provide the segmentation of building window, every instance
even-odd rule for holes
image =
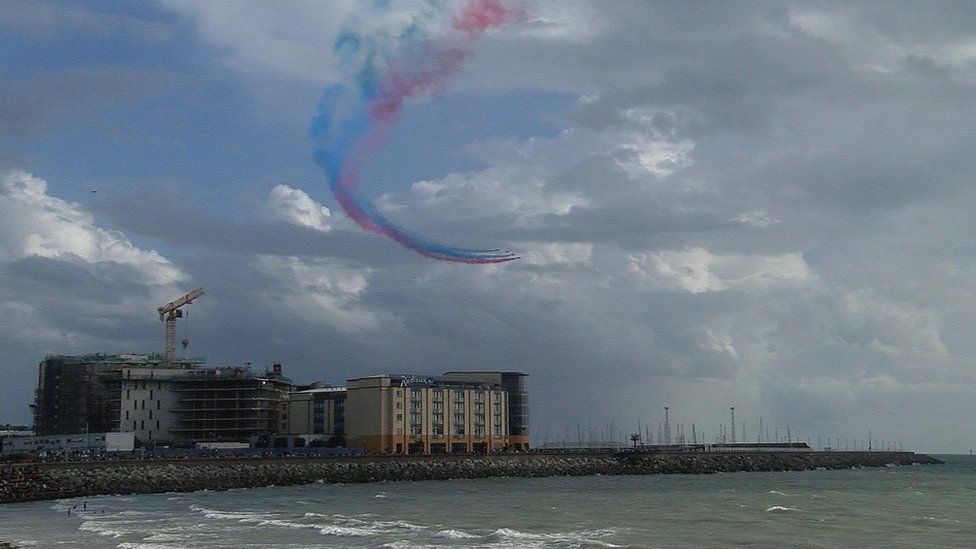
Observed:
[[[162,401],[157,400],[156,402],[157,406],[157,410],[160,410],[161,402]]]
[[[130,411],[126,410],[125,415],[125,419],[128,420],[129,418],[129,412]]]
[[[501,436],[502,434],[502,426],[500,425],[495,425],[494,428],[494,434],[497,436]]]
[[[484,403],[475,403],[474,405],[474,409],[475,413],[482,414],[486,413],[485,412],[485,407]]]
[[[159,430],[160,426],[160,422],[158,419],[156,422],[156,429]]]
[[[403,415],[402,413],[398,413],[397,415],[396,413],[396,420],[398,421],[402,421],[403,419]]]
[[[465,396],[464,391],[462,390],[456,390],[455,393],[455,400],[462,401],[464,400]]]
[[[453,409],[455,413],[463,413],[465,409],[464,403],[462,402],[454,402],[454,407]]]
[[[421,414],[419,413],[412,413],[411,416],[411,423],[414,424],[420,424],[422,421]]]
[[[443,405],[443,401],[436,401],[432,403],[432,411],[437,412],[443,412],[444,407]]]
[[[411,389],[411,399],[414,400],[419,400],[421,397],[421,390],[419,389]]]
[[[477,437],[483,437],[484,435],[484,426],[482,425],[475,425],[474,428],[474,436]]]
[[[484,402],[484,392],[480,390],[476,390],[474,394],[474,400],[477,402]]]
[[[144,430],[145,429],[144,424],[144,420],[141,420],[140,423],[140,430]]]
[[[465,435],[465,427],[462,421],[458,423],[455,423],[453,427],[454,431],[455,436],[461,437]]]
[[[412,425],[411,428],[411,434],[416,435],[421,435],[422,433],[422,426],[420,425]]]
[[[402,409],[402,402],[398,401],[396,403],[396,409],[398,410]]]
[[[443,394],[443,390],[439,389],[435,389],[432,393],[432,400],[436,402],[443,402],[444,397]]]

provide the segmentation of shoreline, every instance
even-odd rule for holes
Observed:
[[[709,474],[723,472],[762,472],[879,467],[888,465],[941,464],[942,460],[910,452],[745,452],[711,453],[623,453],[528,454],[323,457],[227,458],[35,463],[16,466],[30,469],[30,474],[15,482],[0,483],[0,504],[102,495],[184,492],[324,483],[358,483],[390,481],[437,480],[473,478],[669,474]]]

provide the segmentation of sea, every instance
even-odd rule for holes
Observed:
[[[513,548],[532,547],[655,547],[976,547],[976,459],[969,456],[940,456],[947,464],[796,472],[736,473],[705,475],[677,475],[514,478],[337,485],[333,484],[127,496],[108,496],[0,505],[0,539],[22,547],[165,549],[177,548],[460,547]]]

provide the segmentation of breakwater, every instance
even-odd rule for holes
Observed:
[[[406,456],[243,458],[44,463],[27,466],[15,481],[0,483],[0,503],[112,494],[179,492],[319,483],[357,483],[387,481],[440,480],[464,478],[569,476],[595,475],[698,474],[751,471],[783,471],[942,463],[928,456],[905,452],[737,452],[729,453],[512,454],[477,456]]]

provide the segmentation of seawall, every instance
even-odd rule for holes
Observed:
[[[603,475],[694,474],[752,471],[790,471],[919,464],[943,463],[926,455],[902,452],[744,452],[740,453],[570,454],[508,454],[484,456],[393,456],[281,458],[239,458],[49,463],[26,466],[16,480],[0,482],[0,503],[113,494],[177,492],[321,483],[345,483],[499,477],[525,477]]]

